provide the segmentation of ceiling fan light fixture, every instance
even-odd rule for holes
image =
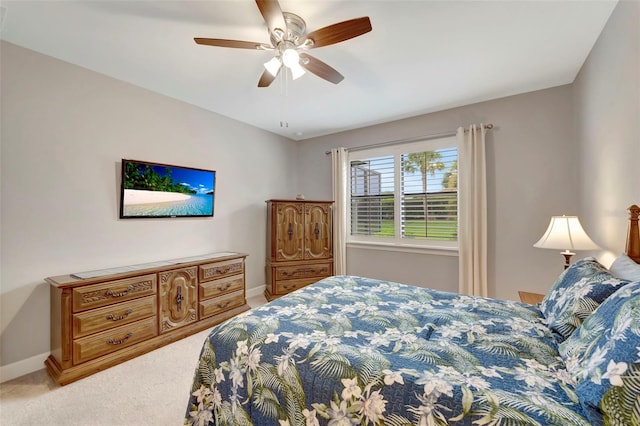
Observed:
[[[282,65],[282,63],[279,57],[273,57],[272,59],[265,63],[264,64],[265,69],[273,76],[276,77]]]
[[[291,70],[291,75],[294,80],[304,75],[306,71],[334,84],[340,83],[345,77],[329,65],[305,52],[310,49],[336,44],[362,35],[372,30],[371,22],[368,16],[347,20],[323,27],[311,32],[307,33],[305,20],[293,13],[282,11],[278,0],[254,0],[263,18],[268,30],[270,38],[270,44],[240,40],[194,37],[195,44],[231,48],[274,51],[274,57],[264,64],[264,70],[258,82],[258,87],[267,87],[272,83],[283,68]]]
[[[305,74],[305,71],[299,63],[295,63],[292,67],[288,67],[291,71],[293,81],[297,79]]]
[[[288,48],[283,52],[282,57],[282,61],[286,67],[293,69],[295,66],[299,66],[299,62],[300,58],[298,53],[295,49],[289,48]]]

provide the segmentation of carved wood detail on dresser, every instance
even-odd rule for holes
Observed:
[[[61,385],[75,381],[210,327],[249,309],[246,302],[245,283],[245,254],[225,252],[119,268],[45,278],[50,287],[51,311],[51,354],[45,362],[48,373]]]

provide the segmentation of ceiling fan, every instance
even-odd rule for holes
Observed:
[[[307,71],[323,79],[336,84],[343,80],[344,76],[327,64],[305,52],[310,49],[331,45],[359,36],[372,30],[370,19],[366,17],[357,18],[330,25],[306,34],[306,22],[300,17],[292,13],[282,11],[277,0],[256,0],[257,5],[267,25],[270,36],[271,44],[247,41],[207,38],[193,38],[197,44],[222,47],[261,50],[273,50],[276,54],[271,60],[264,64],[265,69],[258,83],[258,87],[267,87],[275,80],[283,65],[291,71],[294,81]]]

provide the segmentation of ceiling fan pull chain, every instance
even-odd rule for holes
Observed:
[[[287,119],[288,111],[288,68],[283,66],[284,70],[281,74],[281,95],[283,98],[283,102],[281,108],[281,114],[282,118],[280,121],[280,128],[288,128],[289,124]]]

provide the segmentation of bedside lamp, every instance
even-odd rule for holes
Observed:
[[[553,216],[545,233],[534,245],[533,247],[549,249],[565,249],[561,253],[565,259],[564,269],[569,267],[571,257],[575,254],[571,250],[593,250],[599,248],[584,231],[577,216],[566,216]]]

